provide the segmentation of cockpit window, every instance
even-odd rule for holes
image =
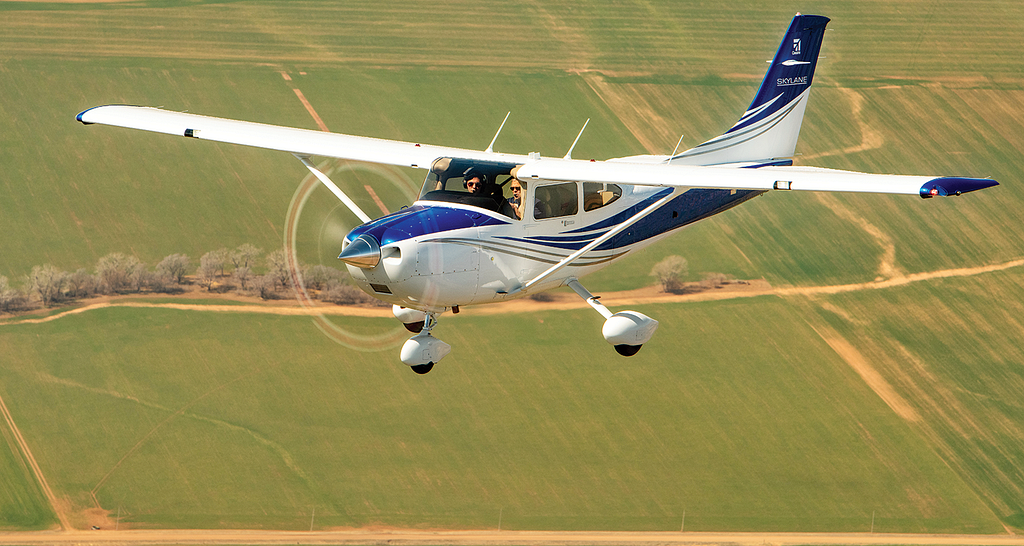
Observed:
[[[441,158],[432,165],[424,182],[419,199],[425,201],[436,201],[456,203],[478,207],[503,214],[511,217],[513,212],[504,195],[504,187],[510,178],[509,174],[516,165],[512,163],[507,163],[451,158]],[[469,188],[474,182],[477,187]]]
[[[564,183],[537,187],[535,196],[536,200],[534,215],[535,219],[540,219],[574,215],[578,212],[579,197],[576,183]]]
[[[614,184],[606,184],[585,182],[583,185],[583,195],[584,211],[590,211],[595,210],[610,204],[616,200],[621,196],[622,191],[620,187]]]

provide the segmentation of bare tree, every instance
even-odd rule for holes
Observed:
[[[303,280],[306,288],[320,291],[325,289],[333,281],[341,283],[344,275],[340,270],[327,266],[319,264],[303,269]]]
[[[252,280],[254,276],[250,267],[246,265],[236,267],[232,275],[235,281],[237,281],[242,290],[247,290],[247,284]]]
[[[702,273],[702,279],[700,283],[701,288],[705,289],[718,288],[725,284],[729,277],[722,273],[708,272],[710,273]]]
[[[212,285],[216,280],[218,273],[223,267],[223,261],[216,251],[205,253],[200,259],[200,265],[196,273],[196,277],[199,284],[209,290],[211,289]]]
[[[218,265],[218,274],[223,277],[226,273],[225,269],[231,259],[232,253],[226,248],[221,248],[208,253],[211,257],[211,259],[215,260]]]
[[[68,274],[49,264],[41,266],[34,266],[29,274],[27,283],[29,291],[39,296],[43,307],[49,307],[51,303],[61,299],[64,293]]]
[[[169,276],[171,280],[177,284],[181,284],[185,276],[191,268],[191,262],[187,255],[178,253],[172,254],[164,258],[156,267],[156,273]]]
[[[269,274],[265,275],[258,275],[251,278],[251,289],[255,292],[264,300],[276,298],[276,280]]]
[[[27,298],[19,291],[10,286],[7,277],[0,276],[0,312],[12,312],[24,308],[27,304]]]
[[[289,286],[291,276],[285,252],[282,248],[268,254],[266,261],[268,270],[267,274],[273,280],[275,285],[284,288]]]
[[[118,293],[127,291],[131,283],[132,274],[138,269],[143,268],[143,264],[136,258],[119,253],[112,253],[100,258],[97,264],[97,275],[106,291]]]
[[[677,255],[671,255],[656,264],[652,269],[650,275],[654,277],[664,292],[678,292],[682,287],[681,277],[687,276],[688,270],[688,263],[686,259]]]
[[[156,281],[157,275],[143,267],[138,267],[129,275],[128,284],[130,290],[134,292],[140,292],[144,288],[152,289],[157,285]]]
[[[337,282],[332,282],[329,286],[320,296],[321,301],[343,305],[348,305],[368,303],[372,298],[354,286]]]
[[[83,267],[68,276],[66,283],[66,292],[69,298],[80,298],[92,296],[97,292],[100,286],[100,281],[96,276],[89,273]]]
[[[245,267],[251,267],[255,264],[255,260],[262,252],[262,250],[249,243],[246,243],[236,248],[231,254],[231,260],[236,268]]]

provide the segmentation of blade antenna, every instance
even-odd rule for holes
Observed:
[[[510,115],[510,110],[506,115],[498,130],[492,139],[489,145],[486,149],[485,152],[489,153],[493,152],[493,146],[505,123]]]
[[[588,118],[581,129],[581,130],[572,144],[570,148],[566,154],[562,159],[571,159],[571,154],[576,144],[583,133],[586,127],[590,120],[590,118]]]
[[[683,139],[685,135],[683,134],[682,133],[670,157],[670,159],[674,158]]]
[[[292,154],[298,159],[307,167],[307,169],[350,209],[363,223],[368,222],[372,219],[366,214],[332,181],[310,161],[310,157],[297,154]]]

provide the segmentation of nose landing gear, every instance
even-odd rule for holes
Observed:
[[[405,342],[400,353],[402,362],[409,366],[418,374],[426,374],[432,369],[434,365],[451,351],[451,346],[444,342],[432,336],[430,332],[437,323],[435,313],[424,313],[424,322],[420,332]]]

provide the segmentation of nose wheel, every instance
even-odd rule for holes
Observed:
[[[416,373],[422,375],[428,373],[433,367],[435,363],[431,362],[426,364],[411,366],[411,369]]]
[[[420,332],[405,342],[401,350],[401,361],[412,368],[414,372],[421,375],[429,372],[434,367],[435,363],[439,361],[451,351],[451,346],[431,335],[431,331],[437,323],[435,313],[424,313],[424,322]]]

